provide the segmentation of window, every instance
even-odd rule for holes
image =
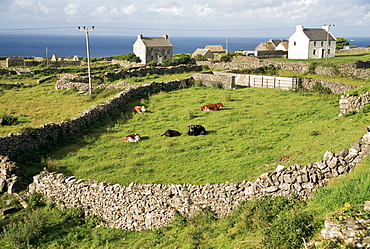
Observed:
[[[294,46],[298,45],[297,44],[295,40],[294,42]]]
[[[316,48],[316,42],[315,40],[314,45]]]
[[[322,40],[321,44],[322,48],[324,46],[324,42]]]
[[[313,50],[313,55],[316,55],[316,50]]]
[[[328,54],[332,53],[331,52],[329,48],[328,50]]]
[[[331,46],[331,41],[329,41],[328,44],[328,46]]]

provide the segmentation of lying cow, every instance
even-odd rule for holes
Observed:
[[[188,134],[190,136],[206,135],[207,133],[206,129],[203,126],[199,125],[189,125],[191,126],[187,126],[189,127],[187,135]]]
[[[218,103],[205,105],[201,106],[201,110],[204,111],[219,111],[219,108],[225,106],[220,102]]]
[[[141,138],[139,134],[135,133],[133,134],[127,135],[124,139],[124,141],[129,142],[138,142]]]
[[[163,134],[160,136],[164,136],[164,135],[168,137],[173,137],[182,135],[181,134],[180,132],[173,130],[168,130]]]
[[[134,112],[138,113],[142,113],[146,111],[145,106],[135,106],[133,110]]]

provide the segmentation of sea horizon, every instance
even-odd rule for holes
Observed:
[[[84,32],[79,35],[53,35],[31,34],[0,34],[0,57],[46,57],[51,58],[52,55],[65,58],[77,55],[81,57],[86,57],[86,37]],[[203,48],[207,45],[221,45],[230,51],[246,50],[244,51],[254,50],[260,43],[269,41],[271,39],[287,39],[290,37],[228,37],[206,36],[169,36],[169,39],[173,46],[173,53],[176,54],[184,53],[191,54],[198,48]],[[90,54],[91,58],[98,58],[116,56],[133,52],[133,45],[138,36],[110,35],[93,35],[91,31],[89,35]],[[350,45],[364,47],[370,45],[370,37],[343,37],[350,41]]]

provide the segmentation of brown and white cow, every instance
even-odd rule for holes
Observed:
[[[205,105],[201,106],[201,110],[204,111],[219,111],[219,108],[225,106],[220,102],[218,103]]]
[[[126,135],[128,136],[124,137],[124,141],[129,142],[138,142],[141,138],[139,134],[135,133],[134,134]]]
[[[146,111],[145,106],[135,106],[133,110],[134,112],[138,113],[142,113]]]

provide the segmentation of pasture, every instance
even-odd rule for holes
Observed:
[[[159,93],[140,100],[140,105],[146,106],[147,112],[133,114],[131,105],[128,105],[121,118],[113,124],[100,128],[85,136],[78,142],[49,153],[45,155],[40,166],[80,178],[127,185],[131,182],[143,183],[178,184],[185,183],[200,184],[243,181],[244,180],[253,181],[262,173],[274,170],[279,163],[287,167],[295,163],[303,165],[320,160],[327,150],[338,151],[344,148],[349,148],[351,142],[355,141],[365,133],[368,117],[367,112],[355,116],[338,118],[339,108],[338,103],[339,95],[324,95],[313,92],[297,93],[282,90],[249,88],[233,90],[197,87],[188,89]],[[190,136],[186,134],[188,125],[202,125],[208,130],[208,135]],[[225,105],[218,111],[201,112],[200,107],[205,104],[215,103],[221,101]],[[137,132],[143,139],[137,143],[128,143],[123,141],[124,136]],[[169,137],[161,136],[168,128],[182,132],[180,137]]]

